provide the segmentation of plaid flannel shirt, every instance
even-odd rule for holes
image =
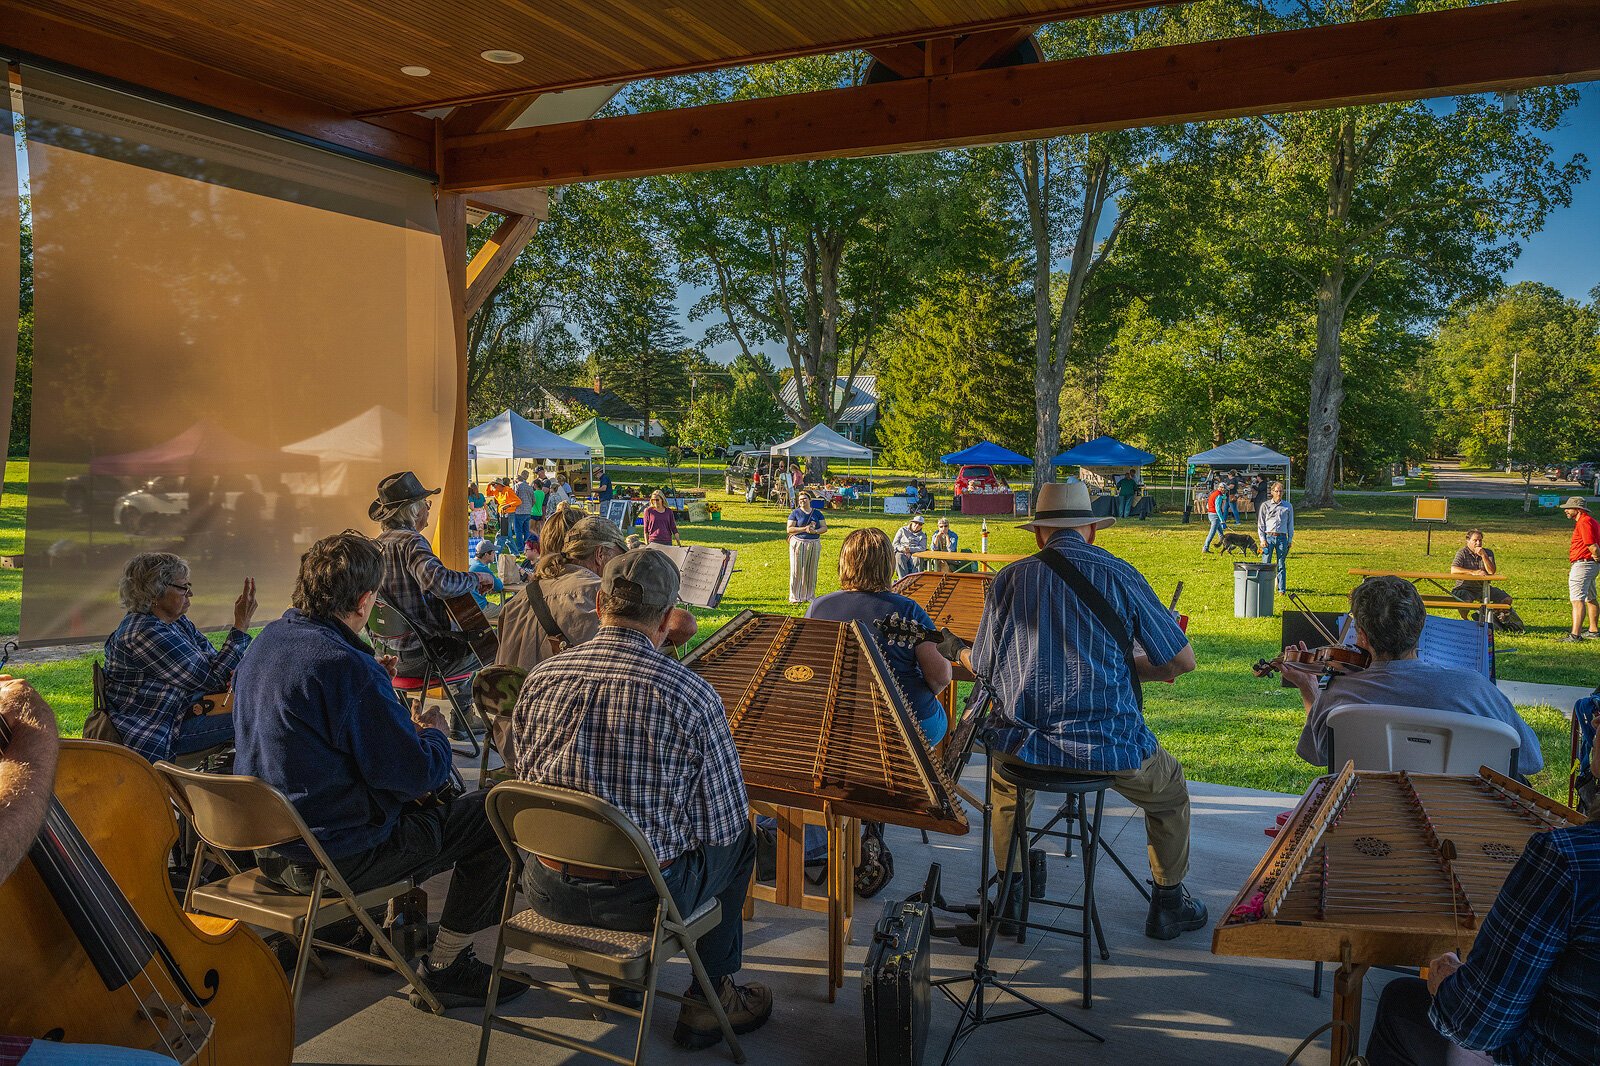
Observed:
[[[739,761],[722,702],[710,684],[658,650],[640,633],[620,627],[602,627],[594,638],[541,663],[529,673],[513,712],[517,778],[591,794],[616,806],[637,824],[663,864],[696,847],[732,845],[747,825],[748,801]]]
[[[1538,833],[1531,837],[1483,923],[1465,964],[1442,982],[1429,1015],[1437,1030],[1463,1047],[1489,1052],[1496,1062],[1527,1066],[1591,1066],[1600,1061],[1600,822],[1579,827]]]
[[[440,598],[468,595],[478,588],[478,580],[472,573],[450,570],[439,559],[422,533],[408,529],[385,530],[376,540],[384,559],[385,571],[379,591],[380,600],[397,608],[420,625],[442,633],[456,629]],[[409,634],[405,639],[393,641],[393,651],[403,654],[416,650],[421,642]]]
[[[177,730],[184,715],[204,695],[225,690],[251,639],[248,633],[232,629],[218,651],[186,616],[169,623],[149,613],[129,612],[105,643],[105,697],[109,712],[125,744],[152,762],[172,757]]]

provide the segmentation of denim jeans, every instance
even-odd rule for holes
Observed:
[[[233,742],[235,735],[233,714],[216,714],[203,716],[185,716],[178,728],[173,751],[174,755],[185,755]]]
[[[1240,516],[1236,502],[1227,496],[1219,498],[1218,502],[1219,510],[1225,522],[1239,522]]]
[[[722,906],[719,924],[698,941],[698,952],[713,983],[738,972],[742,964],[742,906],[755,863],[755,838],[748,825],[732,845],[698,847],[679,856],[661,873],[684,918],[710,898],[716,897]],[[653,927],[660,898],[647,876],[616,882],[584,879],[550,869],[531,857],[524,868],[522,886],[533,909],[553,921],[631,932],[649,932]]]
[[[1286,560],[1289,549],[1289,537],[1284,533],[1264,534],[1262,546],[1262,561],[1269,564],[1276,561],[1277,565],[1276,587],[1279,593],[1286,591]]]
[[[1220,513],[1208,513],[1209,525],[1208,533],[1202,551],[1209,552],[1214,538],[1220,544],[1224,530],[1222,517]]]
[[[352,890],[358,893],[410,878],[418,884],[447,868],[453,870],[440,918],[440,928],[460,933],[475,933],[497,923],[509,868],[509,858],[487,820],[485,809],[486,790],[480,789],[441,806],[403,811],[386,841],[372,849],[331,859]],[[262,874],[293,892],[309,895],[316,872],[315,864],[301,863],[267,849],[256,853]]]

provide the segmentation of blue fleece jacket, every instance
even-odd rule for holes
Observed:
[[[418,732],[390,685],[390,678],[367,646],[339,621],[314,618],[293,608],[261,630],[234,676],[236,773],[256,776],[278,788],[291,801],[331,859],[368,850],[389,839],[404,804],[441,786],[452,764],[448,736],[434,728]],[[297,844],[274,849],[293,859],[310,859],[309,850]]]

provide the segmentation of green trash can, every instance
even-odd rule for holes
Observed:
[[[1234,602],[1235,618],[1270,617],[1274,615],[1274,597],[1275,565],[1256,562],[1235,562],[1234,567],[1234,579],[1235,589]]]

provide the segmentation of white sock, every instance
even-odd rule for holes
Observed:
[[[438,931],[434,944],[429,953],[429,965],[435,969],[442,969],[452,964],[471,940],[471,934],[460,933],[441,927]]]

